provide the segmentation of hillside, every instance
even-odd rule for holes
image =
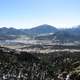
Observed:
[[[62,29],[52,34],[43,36],[38,36],[34,39],[42,40],[46,40],[45,39],[49,40],[53,40],[63,42],[67,42],[80,41],[80,27],[75,27],[77,28],[66,29]]]
[[[43,34],[44,36],[44,34],[55,33],[57,30],[58,32],[58,29],[50,25],[45,24],[43,25],[42,25],[35,27],[31,29],[30,30],[30,34],[33,35],[39,35]]]
[[[30,52],[30,53],[22,51],[17,51],[13,49],[10,49],[6,47],[0,47],[0,79],[3,80],[7,79],[8,80],[65,80],[63,79],[67,80],[67,75],[68,75],[69,80],[80,80],[80,73],[79,75],[80,71],[80,52],[71,52],[67,51],[61,52],[55,52],[47,54],[45,53],[46,54],[40,53],[36,53]]]

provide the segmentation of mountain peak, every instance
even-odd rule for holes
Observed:
[[[32,34],[38,34],[36,35],[41,34],[53,33],[57,31],[57,29],[53,26],[46,24],[42,24],[44,25],[40,25],[35,27],[31,29],[30,30]]]
[[[50,27],[54,28],[52,27],[56,28],[55,27],[47,24],[43,24],[38,26],[37,27],[45,27],[45,28],[49,27],[50,29]],[[36,28],[36,27],[35,27],[35,28]]]

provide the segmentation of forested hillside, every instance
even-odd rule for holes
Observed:
[[[29,53],[21,51],[21,52],[11,49],[4,47],[0,47],[0,80],[6,80],[4,79],[11,80],[64,80],[62,79],[69,80],[80,80],[80,53],[78,52],[65,52],[67,51],[61,52],[55,52],[47,54],[39,53]],[[70,79],[67,79],[68,78]]]

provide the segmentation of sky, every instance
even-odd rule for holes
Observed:
[[[7,27],[22,28],[30,28],[40,25],[44,24],[48,24],[54,26],[58,28],[64,28],[75,27],[76,25],[80,25],[80,0],[0,0],[0,27]]]

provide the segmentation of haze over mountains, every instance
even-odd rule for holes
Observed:
[[[36,27],[29,29],[22,29],[8,28],[4,27],[0,28],[0,35],[7,35],[5,34],[12,35],[27,35],[28,34],[33,35],[46,34],[56,32],[58,30],[56,28],[50,25],[44,24],[45,25],[40,25]]]
[[[64,40],[68,41],[69,39],[69,41],[78,40],[79,42],[80,38],[80,33],[79,35],[80,31],[80,26],[75,27],[77,28],[63,29],[58,29],[55,27],[50,25],[44,24],[45,25],[40,25],[36,27],[29,29],[21,29],[9,28],[5,28],[7,27],[0,28],[0,39],[4,39],[4,36],[6,38],[10,38],[11,36],[11,40],[12,39],[16,38],[11,35],[15,35],[13,36],[23,35],[32,36],[36,38],[37,39],[41,39],[39,40],[44,39],[48,39],[52,40],[57,39],[55,40],[66,41]]]

